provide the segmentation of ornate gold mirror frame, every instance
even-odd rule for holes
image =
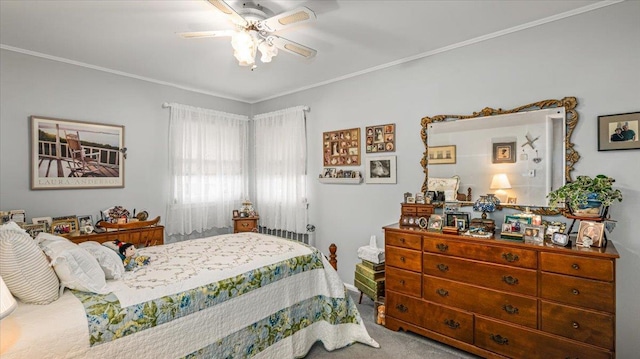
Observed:
[[[425,146],[425,150],[421,163],[425,177],[421,190],[423,192],[427,192],[428,166],[428,128],[429,124],[454,119],[460,120],[529,111],[563,107],[565,108],[565,124],[566,128],[565,143],[565,182],[571,182],[571,173],[580,158],[580,156],[574,148],[574,144],[571,140],[573,132],[579,119],[579,115],[575,109],[577,105],[577,101],[575,97],[566,97],[560,100],[546,100],[533,103],[522,106],[509,110],[495,109],[487,107],[470,115],[439,115],[432,117],[424,117],[421,121],[421,137]],[[551,210],[547,207],[535,207],[533,208],[515,205],[504,204],[500,207],[511,208],[523,211],[528,208],[534,213],[542,215],[556,215],[562,213],[563,209]]]

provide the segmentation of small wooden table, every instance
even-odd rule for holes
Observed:
[[[259,215],[254,217],[239,217],[233,218],[234,226],[234,233],[247,232],[258,232],[258,225]]]

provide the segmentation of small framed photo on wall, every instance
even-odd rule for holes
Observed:
[[[515,151],[516,142],[500,142],[498,143],[493,143],[493,148],[492,163],[516,163],[516,149]]]
[[[640,141],[639,137],[640,125],[640,112],[598,116],[598,151],[620,150],[633,149],[640,149]]]

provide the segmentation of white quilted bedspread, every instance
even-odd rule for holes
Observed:
[[[272,317],[276,313],[320,297],[346,301],[355,308],[345,292],[344,284],[323,256],[324,268],[309,270],[284,278],[192,314],[101,344],[90,346],[88,325],[84,306],[76,296],[68,290],[55,302],[46,306],[20,304],[12,314],[0,322],[0,337],[2,344],[0,355],[2,359],[31,358],[149,358],[217,357],[202,349],[226,343],[236,335]],[[154,247],[140,249],[140,253],[151,257],[151,264],[134,272],[128,272],[122,280],[108,282],[109,288],[115,293],[123,307],[170,295],[236,276],[258,268],[312,252],[309,247],[285,239],[253,233],[218,236]],[[379,346],[368,334],[357,311],[357,323],[332,324],[324,320],[313,321],[291,335],[285,336],[266,348],[242,354],[230,352],[232,357],[291,358],[304,356],[316,340],[321,340],[327,350],[340,348],[357,341],[375,347]]]

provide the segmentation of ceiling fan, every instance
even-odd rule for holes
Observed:
[[[260,60],[264,63],[270,62],[273,57],[277,55],[279,49],[308,59],[313,57],[317,54],[316,50],[279,36],[272,33],[299,24],[315,20],[316,16],[312,10],[306,7],[300,7],[268,18],[263,6],[245,3],[243,8],[236,11],[223,0],[206,0],[227,17],[236,26],[235,30],[184,32],[178,34],[184,38],[231,37],[231,43],[234,50],[234,55],[241,66],[251,66],[252,71],[257,67],[255,63],[256,50],[260,51],[261,55]]]

